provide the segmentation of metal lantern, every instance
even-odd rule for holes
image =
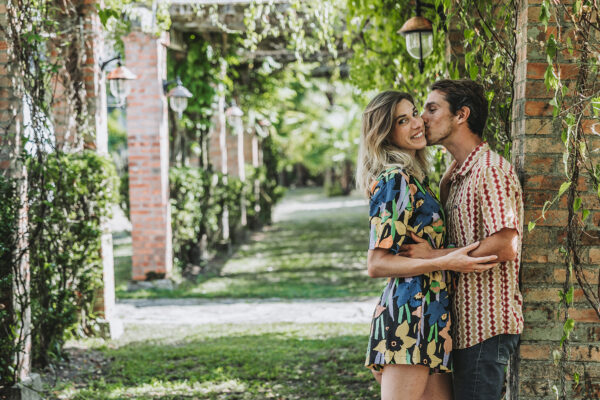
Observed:
[[[179,77],[177,77],[176,82],[177,86],[170,90],[167,94],[167,96],[169,99],[170,108],[177,113],[179,119],[181,119],[183,111],[187,108],[188,98],[194,97],[188,89],[183,86],[181,81]],[[173,82],[165,82],[164,84],[165,92],[168,84]]]
[[[116,98],[119,105],[123,105],[125,103],[125,99],[131,91],[129,80],[137,79],[137,76],[124,66],[123,67],[119,61],[117,68],[108,73],[106,78],[109,82],[109,86],[112,96]]]
[[[420,72],[423,72],[424,62],[423,64],[423,59],[431,54],[433,50],[433,32],[432,23],[426,18],[420,16],[416,16],[409,19],[398,32],[404,36],[406,40],[406,47],[411,57],[419,60],[419,66]]]

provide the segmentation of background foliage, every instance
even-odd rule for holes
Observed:
[[[52,154],[41,163],[36,159],[31,159],[28,165],[29,178],[33,183],[43,179],[44,185],[31,185],[29,192],[29,231],[36,240],[30,242],[29,257],[31,273],[31,303],[33,331],[33,354],[39,365],[45,365],[54,357],[60,357],[66,333],[70,332],[79,335],[93,332],[95,322],[94,309],[95,300],[102,289],[101,221],[109,215],[111,206],[117,199],[117,177],[112,161],[91,151],[75,154]]]

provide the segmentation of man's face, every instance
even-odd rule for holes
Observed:
[[[445,99],[443,92],[435,90],[428,95],[422,115],[425,126],[425,134],[428,145],[443,144],[444,140],[450,135],[456,126],[455,117],[451,112],[449,103]]]

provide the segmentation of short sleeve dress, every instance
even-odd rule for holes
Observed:
[[[448,291],[450,275],[445,271],[437,271],[412,277],[402,278],[389,278],[373,314],[370,336],[366,359],[366,366],[375,370],[381,370],[385,365],[394,364],[423,365],[430,368],[430,373],[440,373],[451,372],[451,358],[452,340],[450,334],[450,300]],[[399,168],[393,168],[382,173],[372,187],[370,203],[370,249],[383,248],[396,255],[401,245],[415,243],[408,232],[412,232],[425,239],[435,248],[443,246],[446,232],[443,208],[429,187],[427,177],[422,183]]]

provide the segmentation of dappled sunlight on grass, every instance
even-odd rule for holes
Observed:
[[[139,399],[206,399],[206,396],[218,396],[216,398],[228,398],[227,396],[232,393],[244,393],[248,386],[238,380],[234,380],[214,382],[192,382],[182,381],[172,382],[157,380],[151,382],[142,384],[138,386],[123,387],[118,385],[108,385],[106,390],[98,398],[98,394],[94,389],[72,390],[64,397],[58,397],[62,399]],[[95,385],[99,387],[102,385]]]
[[[187,398],[210,399],[325,399],[332,398],[377,399],[377,388],[368,369],[363,366],[369,328],[368,324],[321,324],[208,325],[185,329],[165,327],[135,326],[127,329],[125,336],[118,340],[114,349],[101,348],[105,355],[113,360],[109,369],[102,378],[91,381],[76,390],[66,381],[58,391],[59,399],[182,399]]]
[[[309,210],[289,213],[288,218],[253,234],[247,242],[239,246],[217,274],[200,275],[196,282],[185,281],[174,291],[147,290],[130,293],[124,291],[124,285],[118,286],[118,296],[122,298],[196,297],[201,298],[325,298],[377,296],[383,284],[378,280],[369,278],[366,273],[366,258],[368,243],[368,209],[366,205],[361,206],[343,207],[344,202],[353,204],[361,200],[355,197],[327,199],[315,189],[295,191],[281,203],[290,209],[290,204],[297,208],[304,204]],[[311,210],[306,203],[310,201],[336,206],[325,210]]]

